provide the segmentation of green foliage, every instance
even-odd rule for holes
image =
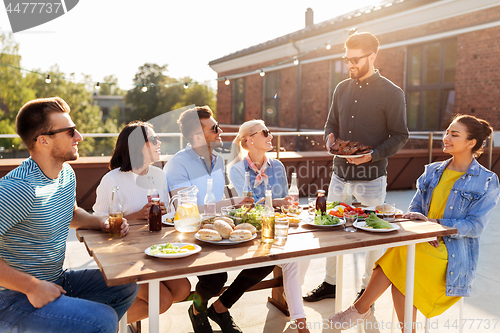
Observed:
[[[118,80],[114,75],[104,76],[104,82],[100,82],[100,88],[98,92],[99,95],[107,96],[108,95],[125,95],[126,92],[120,89],[117,84],[118,84]]]
[[[189,85],[188,89],[185,89],[185,92],[180,99],[178,103],[174,105],[173,109],[177,109],[185,106],[193,104],[197,106],[202,106],[207,105],[211,108],[215,116],[216,112],[216,95],[213,89],[208,85],[196,83]],[[192,81],[188,77],[185,82]]]

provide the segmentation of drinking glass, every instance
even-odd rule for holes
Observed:
[[[357,221],[358,215],[358,213],[353,211],[348,211],[350,212],[344,212],[344,216],[345,222],[344,227],[344,231],[349,232],[355,232],[358,230],[354,227],[354,223]]]
[[[388,221],[394,221],[395,219],[396,208],[396,204],[394,203],[385,203],[384,205],[384,209],[383,216],[384,214],[384,219]]]
[[[279,245],[285,245],[287,239],[289,224],[289,219],[285,217],[276,217],[275,220],[275,229],[274,244]]]
[[[308,198],[308,211],[309,215],[315,215],[316,207],[316,198]]]

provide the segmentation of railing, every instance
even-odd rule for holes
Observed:
[[[410,131],[410,139],[424,140],[428,140],[428,160],[431,164],[433,160],[433,144],[434,140],[442,141],[443,131],[437,131],[431,132],[423,131]],[[324,135],[324,131],[302,131],[298,132],[273,132],[272,135],[277,138],[276,154],[278,160],[281,149],[281,137],[292,136]],[[179,149],[184,149],[184,139],[181,133],[157,133],[158,136],[163,137],[175,137],[179,138]],[[84,137],[101,138],[113,137],[117,137],[119,133],[86,133],[81,135]],[[490,170],[492,165],[493,139],[493,134],[492,132],[487,141],[488,151],[488,167]],[[18,134],[0,134],[0,139],[5,138],[18,138]],[[235,132],[229,132],[227,133],[221,133],[221,136],[228,137],[232,137],[237,136]]]

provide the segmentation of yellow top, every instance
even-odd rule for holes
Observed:
[[[452,170],[446,168],[444,171],[438,184],[434,190],[429,210],[427,217],[433,219],[441,219],[443,216],[449,194],[452,189],[454,184],[465,172],[460,172]]]

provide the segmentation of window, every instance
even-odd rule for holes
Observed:
[[[456,39],[448,40],[413,46],[408,49],[407,82],[406,94],[407,106],[407,114],[408,128],[411,130],[426,130],[433,131],[446,129],[451,120],[454,108],[457,43]]]
[[[349,74],[347,66],[344,64],[342,60],[338,59],[336,60],[332,60],[331,62],[330,73],[330,90],[331,92],[329,98],[329,105],[331,105],[333,96],[333,93],[337,85],[342,81],[348,78],[349,78]]]
[[[232,124],[240,124],[245,122],[245,78],[238,78],[233,81],[232,105]]]
[[[264,78],[264,100],[263,119],[268,126],[279,126],[279,119],[281,94],[280,90],[281,78],[281,73],[278,71],[274,71],[272,72],[267,72]]]

